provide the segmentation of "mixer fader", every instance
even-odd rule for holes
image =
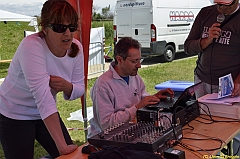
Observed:
[[[125,123],[121,123],[117,124],[94,136],[88,139],[89,143],[98,147],[101,147],[105,145],[122,146],[127,145],[131,145],[134,149],[144,151],[154,152],[158,152],[162,153],[167,149],[169,148],[169,145],[166,143],[170,140],[180,140],[182,137],[182,128],[179,124],[179,126],[171,126],[167,128],[166,127],[156,126],[155,122],[150,122],[142,121],[144,122],[132,123],[133,122]]]

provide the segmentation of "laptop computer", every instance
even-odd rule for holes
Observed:
[[[159,103],[151,105],[146,106],[147,109],[152,109],[162,111],[173,112],[175,108],[179,107],[179,110],[182,110],[180,109],[187,106],[187,104],[186,103],[191,100],[196,100],[195,95],[195,91],[200,87],[202,82],[200,82],[198,83],[188,87],[182,92],[177,92],[175,93],[173,98],[161,99]]]

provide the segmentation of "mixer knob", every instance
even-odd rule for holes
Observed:
[[[104,134],[109,134],[108,130],[107,128],[104,132]]]
[[[121,135],[120,133],[118,138],[119,138],[120,141],[121,139]]]

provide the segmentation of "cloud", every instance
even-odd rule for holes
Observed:
[[[30,16],[35,16],[35,15],[39,16],[40,14],[43,3],[39,2],[29,2],[31,3],[15,4],[14,3],[2,4],[0,5],[0,9],[3,10],[15,13],[17,13]]]

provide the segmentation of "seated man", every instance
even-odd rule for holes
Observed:
[[[105,130],[110,127],[115,125],[121,122],[127,122],[135,120],[137,110],[146,106],[150,104],[155,104],[161,100],[159,99],[167,98],[167,94],[172,98],[174,94],[173,90],[168,88],[169,89],[162,90],[153,95],[150,95],[146,92],[144,83],[140,76],[137,73],[139,68],[141,68],[141,48],[140,43],[136,40],[129,37],[124,37],[117,43],[114,49],[114,60],[111,64],[108,71],[101,75],[96,81],[91,91],[91,96],[93,103],[93,111],[94,117],[90,121],[90,127],[88,131],[88,138],[89,138]]]

